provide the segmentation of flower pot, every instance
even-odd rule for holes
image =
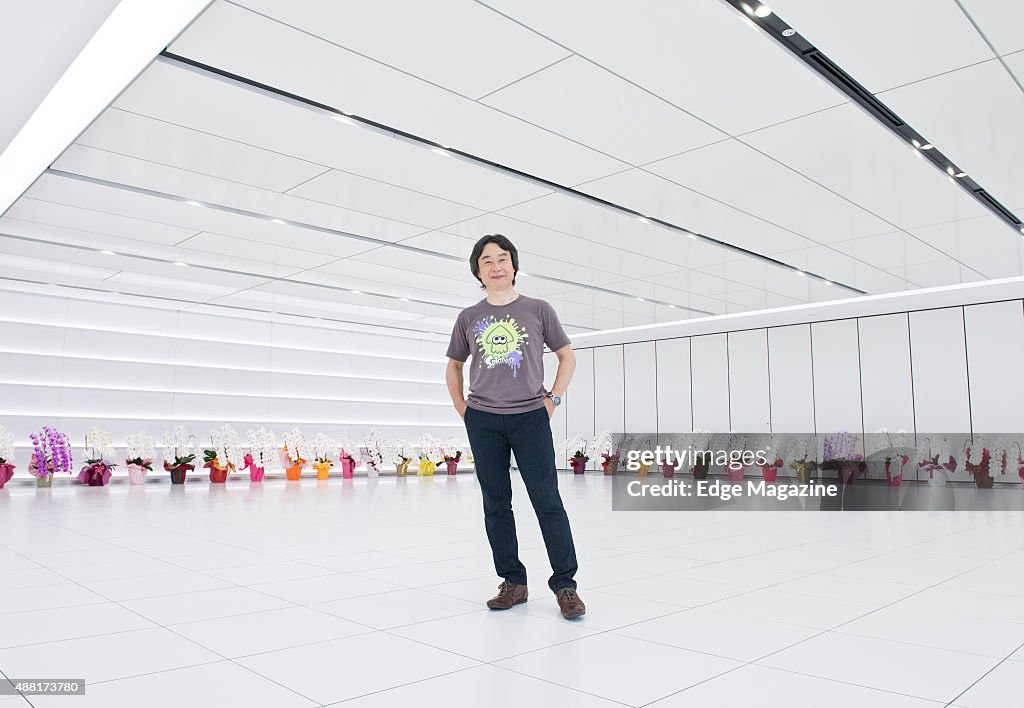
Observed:
[[[458,463],[454,460],[447,460],[445,462],[448,475],[456,475],[458,470]]]
[[[103,463],[92,463],[82,468],[77,478],[80,482],[89,486],[103,486],[107,484],[111,476],[110,467]]]
[[[888,486],[897,487],[902,485],[903,477],[903,468],[909,458],[903,455],[900,459],[899,470],[897,474],[892,474],[891,465],[892,460],[885,460],[885,472]]]
[[[193,467],[186,465],[183,466],[175,467],[168,470],[170,474],[172,484],[184,484],[187,472]]]
[[[355,459],[350,458],[341,458],[342,472],[342,478],[353,478],[356,465]]]
[[[225,483],[229,472],[229,468],[225,468],[211,467],[209,473],[210,483]]]
[[[132,463],[127,463],[126,468],[128,472],[129,482],[134,485],[144,484],[146,480],[147,469],[141,465]]]
[[[729,463],[727,467],[728,474],[730,481],[742,481],[744,477],[746,466],[740,463]]]
[[[319,463],[314,465],[316,471],[317,479],[320,480],[327,480],[332,466],[330,463]]]
[[[265,467],[258,467],[254,465],[249,466],[250,482],[262,482],[264,478],[265,474]]]
[[[409,460],[405,460],[399,463],[396,463],[396,476],[406,476],[408,472],[408,469],[410,462]]]
[[[617,455],[602,462],[602,467],[604,475],[613,475],[618,471],[619,458]]]
[[[0,489],[2,489],[8,480],[9,481],[13,476],[13,472],[15,468],[15,465],[9,463],[0,464]]]
[[[691,468],[691,473],[694,479],[706,479],[708,475],[709,465],[707,464],[699,464]]]
[[[673,464],[667,463],[660,464],[662,476],[665,478],[672,478],[675,472],[675,468]]]
[[[53,479],[53,474],[51,473],[37,478],[37,487],[52,487]]]
[[[790,466],[795,470],[799,483],[804,484],[810,484],[811,474],[817,467],[817,463],[814,461],[801,460],[791,462]]]
[[[973,476],[977,488],[988,489],[993,488],[994,480],[987,470],[977,470]]]
[[[589,457],[574,457],[569,459],[570,464],[574,474],[584,474],[587,462],[589,461]]]
[[[766,482],[776,482],[779,465],[762,465],[762,473],[763,477]]]
[[[433,476],[436,466],[431,460],[420,460],[418,467],[418,476]]]
[[[294,464],[287,468],[286,469],[286,480],[296,481],[301,478],[302,470],[302,464]]]
[[[852,484],[866,469],[866,463],[857,461],[848,463],[839,463],[834,467],[837,471],[837,477],[839,484],[844,486]]]

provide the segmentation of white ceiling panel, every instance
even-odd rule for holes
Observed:
[[[488,96],[483,102],[634,165],[639,165],[724,139],[726,134],[583,58],[571,57]]]
[[[636,169],[589,183],[580,189],[586,193],[622,204],[638,211],[736,246],[766,254],[814,245],[809,239],[687,189],[646,171]],[[645,232],[660,234],[654,253],[679,255],[685,259],[682,263],[694,266],[745,257],[723,248],[691,241],[683,234],[670,234],[660,227],[648,226]],[[602,227],[601,209],[591,208],[591,221],[584,224],[590,232],[607,230],[608,226]],[[524,207],[546,201],[539,200]],[[573,213],[574,221],[582,221]]]
[[[744,141],[899,227],[910,228],[984,214],[985,209],[910,147],[884,129],[857,107],[848,104],[753,133],[744,137]]]
[[[251,91],[163,63],[155,63],[119,98],[116,106],[265,148],[485,210],[491,210],[544,194],[548,191],[533,184],[372,131],[338,122],[325,115],[257,94]]]
[[[235,5],[215,3],[171,46],[173,52],[402,130],[564,184],[573,184],[615,172],[625,166],[621,162],[479,103]],[[485,65],[490,62],[473,61],[464,59],[466,65]]]
[[[994,60],[973,67],[969,67],[884,93],[880,97],[892,108],[1003,204],[1024,203],[1024,113],[1024,93],[999,62]]]
[[[4,3],[3,21],[0,25],[0,84],[3,88],[3,109],[0,113],[0,154],[5,149],[74,60],[117,5],[120,0],[93,0],[89,2],[78,0],[47,0],[47,2],[28,2]]]
[[[423,227],[374,214],[347,209],[204,175],[135,158],[73,144],[54,165],[58,170],[156,191],[179,198],[235,208],[271,217],[311,224],[387,241],[395,241],[423,231]]]
[[[2,276],[44,280],[48,281],[54,279],[61,280],[65,277],[72,277],[88,281],[102,281],[118,271],[108,268],[99,268],[79,263],[71,263],[40,256],[22,255],[18,252],[33,251],[33,249],[26,248],[26,244],[5,239],[0,239],[0,255],[4,264]],[[90,283],[95,286],[96,282]]]
[[[318,282],[356,289],[366,289],[411,298],[455,303],[464,301],[471,302],[479,298],[480,289],[468,277],[459,279],[435,277],[430,269],[409,270],[391,266],[385,263],[376,263],[370,268],[365,261],[343,259],[323,266],[317,269],[303,273],[299,278],[307,281]],[[424,278],[424,270],[432,274]]]
[[[238,215],[218,210],[194,207],[183,203],[53,175],[43,175],[28,192],[30,197],[104,211],[137,219],[151,219],[166,223],[178,224],[191,235],[203,231],[217,233],[274,244],[290,244],[299,249],[341,257],[364,251],[374,245],[367,242],[311,230],[276,224],[266,220]]]
[[[1014,76],[1017,81],[1024,85],[1024,50],[1003,58],[1003,60]]]
[[[521,267],[525,272],[590,282],[589,272],[594,271],[594,277],[620,276],[639,277],[675,270],[676,266],[661,259],[653,258],[640,248],[626,248],[611,246],[516,220],[502,215],[487,215],[445,229],[474,240],[483,234],[500,233],[510,238],[520,252]]]
[[[1024,49],[1024,4],[1005,0],[959,0],[965,9],[999,54],[1004,55]]]
[[[737,140],[729,140],[648,165],[645,169],[677,183],[819,242],[823,243],[892,231],[892,226],[876,216]],[[742,175],[743,188],[737,188],[737,175]]]
[[[163,276],[150,273],[142,273],[125,271],[111,277],[106,282],[110,288],[135,292],[167,295],[172,294],[177,297],[185,297],[191,299],[209,300],[227,295],[244,288],[252,287],[264,281],[254,279],[240,280],[238,275],[223,279],[222,274],[208,273],[205,279],[186,279],[175,277],[176,274],[168,270],[168,274]]]
[[[897,269],[912,265],[950,260],[949,256],[917,238],[902,232],[895,232],[833,243],[833,248],[884,269]]]
[[[333,260],[331,256],[301,250],[287,244],[272,244],[207,232],[202,232],[185,240],[178,246],[178,250],[186,252],[192,251],[196,254],[217,254],[235,259],[242,258],[248,261],[256,261],[274,265],[281,270],[274,273],[280,275],[304,269],[319,267]]]
[[[378,181],[336,170],[332,170],[288,191],[290,195],[347,208],[381,214],[387,214],[390,218],[428,228],[438,228],[477,216],[482,213],[480,210]]]
[[[471,98],[477,98],[570,55],[566,50],[471,0],[450,0],[440,3],[426,3],[415,0],[349,0],[341,3],[330,0],[308,0],[298,3],[287,0],[240,0],[240,4],[300,29]],[[467,59],[485,57],[485,61]]]
[[[324,172],[325,167],[216,136],[203,133],[117,109],[112,108],[103,113],[84,134],[76,140],[77,144],[241,183],[279,192],[283,192]]]
[[[109,213],[86,207],[76,207],[49,201],[23,197],[12,206],[5,218],[69,228],[136,241],[170,245],[181,241],[198,232],[197,229],[184,228],[147,219],[128,217]]]
[[[1024,275],[1024,238],[1014,232],[994,216],[983,216],[978,218],[949,222],[919,229],[912,230],[912,234],[953,256],[967,266],[989,279]]]
[[[878,92],[992,58],[992,52],[954,0],[863,0],[837,10],[835,5],[814,0],[773,0],[771,7],[788,24],[872,92]]]
[[[711,123],[727,133],[735,135],[845,102],[845,98],[775,47],[771,41],[747,25],[737,12],[722,2],[666,2],[662,0],[642,0],[626,3],[609,0],[563,0],[554,4],[543,0],[484,0],[489,5],[561,43],[576,52]]]

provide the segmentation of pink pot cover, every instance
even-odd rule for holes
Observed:
[[[453,475],[457,474],[458,463],[453,460],[446,461],[447,472],[449,475]]]
[[[342,472],[342,478],[352,478],[354,475],[354,470],[356,466],[355,460],[349,457],[341,458]]]
[[[2,489],[6,483],[8,481],[13,477],[14,465],[9,463],[0,464],[0,489]]]
[[[668,478],[673,478],[675,470],[674,465],[670,464],[662,464],[661,467],[663,477]]]
[[[570,462],[574,473],[577,474],[584,474],[588,458],[583,457],[581,458],[570,458]]]
[[[765,481],[770,482],[775,482],[777,478],[778,467],[773,465],[763,465],[762,468],[762,473]]]
[[[127,464],[126,466],[128,471],[130,483],[136,485],[145,483],[147,470],[140,465],[134,464]]]
[[[745,466],[739,465],[735,466],[731,464],[727,466],[729,479],[732,481],[742,481],[744,478]]]

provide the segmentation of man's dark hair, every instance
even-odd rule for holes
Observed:
[[[519,266],[518,251],[508,238],[500,234],[486,235],[479,239],[473,248],[469,261],[472,274],[481,282],[481,288],[487,289],[479,275],[479,266],[478,262],[483,250],[487,244],[492,243],[496,244],[503,250],[509,253],[511,258],[514,271],[512,285],[515,285],[516,279],[516,275],[519,270]]]

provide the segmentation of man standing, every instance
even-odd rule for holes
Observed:
[[[513,452],[539,522],[553,574],[547,582],[565,619],[585,614],[585,606],[576,593],[577,560],[569,524],[558,490],[550,419],[567,388],[576,364],[570,341],[549,303],[522,295],[513,288],[519,267],[517,248],[503,235],[486,235],[477,242],[469,259],[471,271],[486,291],[486,298],[459,313],[447,352],[446,382],[454,405],[464,420],[482,493],[486,528],[497,574],[503,579],[497,595],[486,603],[491,609],[506,609],[528,600],[526,568],[520,560],[512,504],[510,456]],[[551,392],[544,389],[543,346],[547,344],[560,361]],[[463,368],[472,352],[469,398],[463,399]]]

